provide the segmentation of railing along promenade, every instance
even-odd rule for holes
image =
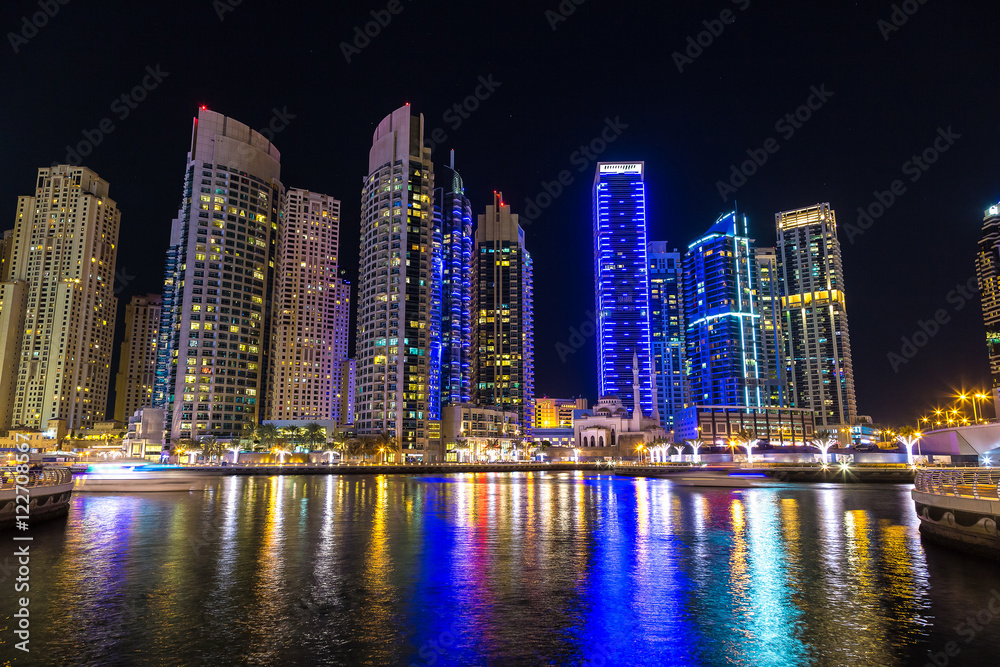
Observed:
[[[968,468],[964,469],[922,469],[917,472],[915,483],[915,489],[920,492],[937,495],[988,500],[995,501],[1000,500],[998,493],[998,483],[1000,483],[1000,468]]]
[[[70,483],[72,479],[72,472],[67,468],[46,468],[39,470],[30,470],[25,473],[17,473],[15,467],[0,468],[0,489],[13,489],[16,485],[30,488],[35,487],[55,486]],[[17,478],[22,475],[26,475],[28,479],[27,483],[17,484]]]

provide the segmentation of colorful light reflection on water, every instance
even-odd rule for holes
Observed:
[[[1000,574],[990,564],[922,544],[906,486],[807,486],[732,490],[679,488],[657,479],[627,479],[580,473],[516,473],[443,476],[344,476],[220,478],[198,493],[137,496],[93,494],[76,496],[67,522],[33,527],[32,656],[4,655],[17,664],[276,664],[897,665],[920,664],[955,640],[962,650],[949,664],[993,664],[1000,647],[1000,632],[982,632],[968,645],[955,629],[969,612],[988,608],[991,589],[1000,589]]]

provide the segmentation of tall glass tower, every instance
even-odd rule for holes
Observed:
[[[436,166],[434,200],[435,237],[440,239],[441,252],[435,266],[435,300],[440,303],[440,405],[467,403],[471,398],[471,379],[470,352],[471,348],[472,252],[472,216],[470,200],[465,196],[464,182],[454,167],[454,150],[448,166]]]
[[[430,149],[424,142],[424,118],[405,105],[382,119],[375,131],[361,199],[360,262],[357,307],[357,395],[354,423],[359,434],[387,433],[398,441],[404,457],[429,461],[436,457],[439,422],[434,412],[438,396],[432,351],[439,336],[440,311],[435,315],[434,270],[440,246],[436,243],[433,210],[434,177]]]
[[[653,413],[647,237],[643,162],[599,163],[596,171],[593,196],[594,220],[595,284],[598,332],[599,392],[601,396],[617,395],[630,411],[635,409],[633,395],[633,355],[638,356],[640,373],[640,409],[646,416]]]
[[[808,207],[776,214],[777,238],[782,283],[781,300],[783,333],[786,339],[789,396],[793,407],[813,410],[817,428],[855,424],[857,417],[849,332],[844,291],[844,275],[834,213],[827,202]]]
[[[653,366],[659,412],[664,428],[670,430],[674,428],[674,415],[686,406],[685,388],[686,384],[684,357],[683,272],[681,254],[675,250],[669,251],[665,242],[652,242],[648,247],[650,295],[650,323]]]
[[[524,244],[524,232],[518,224],[518,217],[502,199],[502,194],[494,193],[493,203],[478,218],[475,234],[475,257],[473,267],[473,311],[475,315],[473,329],[473,400],[478,405],[517,412],[522,437],[530,439],[534,410],[533,268],[532,259]]]
[[[1000,415],[1000,203],[991,206],[985,211],[982,232],[976,262],[976,270],[986,332],[986,342],[992,380],[992,391],[994,406]]]
[[[699,239],[690,245],[685,255],[683,280],[686,323],[686,344],[690,399],[693,404],[718,406],[763,407],[768,405],[761,374],[761,339],[756,301],[757,273],[751,241],[748,236],[746,216],[734,212],[724,215]]]
[[[154,401],[154,406],[165,408],[165,430],[171,439],[234,435],[240,431],[242,422],[258,422],[261,417],[270,345],[271,305],[278,232],[285,190],[280,180],[280,153],[266,137],[233,119],[201,107],[193,123],[191,144],[185,167],[182,199],[177,218],[173,221],[165,271]]]

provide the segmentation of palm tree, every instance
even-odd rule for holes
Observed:
[[[501,441],[497,438],[491,438],[487,440],[484,449],[490,452],[497,451],[501,450]]]
[[[755,439],[747,429],[738,429],[733,435],[732,439],[735,444],[746,449],[747,455],[747,461],[751,466],[753,462],[753,446],[759,441]]]
[[[362,456],[364,453],[365,441],[365,437],[355,437],[346,441],[346,449],[350,456],[355,457]]]
[[[301,443],[302,439],[301,435],[303,430],[294,426],[288,426],[280,429],[281,433],[281,441],[295,449]]]
[[[273,454],[278,455],[280,464],[283,464],[285,455],[290,454],[290,452],[286,446],[279,443],[271,450]]]
[[[821,453],[821,461],[825,466],[829,461],[828,456],[828,452],[831,447],[839,442],[836,432],[828,430],[820,430],[815,432],[815,438],[809,443],[813,446],[819,449]]]
[[[394,455],[393,458],[396,459],[395,455],[398,449],[397,444],[397,439],[386,431],[382,431],[373,438],[373,445],[375,450],[387,457],[389,451],[392,451]],[[386,461],[383,458],[383,463]]]
[[[280,436],[280,431],[274,424],[264,424],[255,430],[257,430],[257,434],[266,451],[271,449],[277,442]]]
[[[898,430],[897,440],[906,447],[908,464],[912,466],[914,464],[913,457],[913,448],[922,437],[921,433],[909,427],[904,427]]]
[[[317,442],[325,442],[326,438],[326,429],[318,423],[311,422],[302,429],[302,437],[305,442],[309,444],[311,450]]]
[[[693,439],[689,440],[685,440],[685,444],[691,446],[693,451],[693,457],[692,462],[697,463],[699,462],[699,451],[702,446],[704,446],[704,442],[700,439]]]
[[[183,438],[178,440],[173,449],[178,458],[179,463],[182,457],[194,451],[195,451],[196,445],[195,441],[189,438]]]
[[[245,446],[248,449],[252,449],[254,442],[254,440],[259,439],[259,426],[249,419],[241,423],[239,440],[240,444]]]
[[[221,455],[224,446],[213,436],[203,436],[200,440],[201,448],[206,458],[210,461]]]
[[[233,465],[238,465],[239,461],[239,456],[242,449],[238,441],[234,443],[230,443],[230,446],[225,450],[233,453]]]
[[[463,438],[457,438],[453,449],[460,452],[468,452],[471,448],[467,440]],[[459,459],[464,459],[464,456],[460,456]]]

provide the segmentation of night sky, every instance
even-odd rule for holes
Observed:
[[[781,8],[756,0],[685,3],[626,3],[592,0],[558,3],[410,2],[269,3],[241,0],[95,3],[53,0],[42,29],[24,28],[23,18],[41,11],[37,2],[8,0],[0,11],[3,100],[0,104],[0,154],[4,156],[0,196],[12,228],[17,196],[33,194],[36,168],[67,160],[67,148],[97,137],[101,141],[82,162],[106,179],[123,215],[118,261],[122,281],[119,332],[129,296],[160,290],[170,223],[178,208],[192,119],[200,103],[262,130],[278,115],[288,120],[272,139],[282,155],[282,183],[334,195],[342,201],[341,260],[356,285],[359,200],[374,126],[405,101],[448,136],[433,153],[444,164],[452,147],[476,215],[498,189],[518,214],[566,169],[573,180],[524,230],[535,261],[536,394],[597,397],[595,339],[562,361],[556,350],[594,309],[591,192],[595,162],[577,151],[616,124],[600,160],[645,160],[650,238],[683,249],[736,200],[760,246],[774,244],[774,212],[829,201],[837,212],[843,252],[859,413],[890,422],[909,421],[954,388],[987,385],[988,371],[980,304],[950,291],[972,279],[983,210],[999,198],[996,35],[1000,6],[987,0],[952,3],[911,0],[894,16],[891,2],[817,2]],[[770,138],[778,148],[725,203],[717,185]],[[942,308],[948,319],[912,359],[894,369],[888,357]],[[896,200],[865,229],[846,230],[898,179]],[[374,11],[390,21],[362,49],[343,52]],[[951,129],[946,151],[924,170],[910,161]],[[808,101],[813,89],[827,91],[803,123],[778,122]],[[481,86],[480,77],[493,82],[472,112],[453,110]],[[143,101],[121,101],[146,80]]]

